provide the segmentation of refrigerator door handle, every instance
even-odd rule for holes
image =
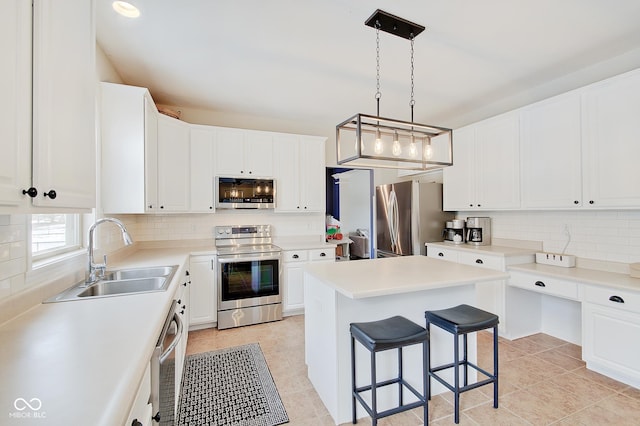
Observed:
[[[388,208],[389,214],[389,227],[391,243],[391,248],[394,253],[397,253],[398,236],[399,228],[398,202],[396,193],[392,190],[389,197],[389,204]]]

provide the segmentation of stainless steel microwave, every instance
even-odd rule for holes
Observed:
[[[215,178],[215,196],[217,209],[273,209],[275,206],[275,180],[266,178],[239,178],[221,177],[219,176]]]

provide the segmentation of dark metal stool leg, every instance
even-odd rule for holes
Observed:
[[[429,420],[428,405],[428,396],[426,396],[430,394],[430,387],[429,364],[429,350],[427,341],[422,343],[423,349],[423,386],[424,406],[423,410],[424,422],[424,426],[428,425]]]
[[[498,408],[498,328],[497,326],[493,328],[494,338],[493,344],[494,354],[494,405],[493,403],[494,408]]]
[[[454,334],[454,391],[454,421],[457,425],[459,422],[459,406],[460,390],[459,363],[460,365],[459,356],[459,336]]]
[[[377,417],[378,413],[377,406],[377,396],[376,398],[377,391],[376,364],[376,360],[375,351],[371,351],[371,381],[372,379],[371,387],[372,397],[371,395],[373,416],[372,417],[372,426],[377,426]]]
[[[398,382],[399,398],[399,405],[402,406],[403,404],[403,386],[402,382],[403,378],[403,360],[402,347],[398,347],[398,378],[401,380]]]
[[[464,374],[464,386],[468,386],[468,359],[467,342],[468,342],[467,338],[467,334],[463,334],[463,346],[464,344],[463,352]]]
[[[355,424],[357,423],[356,412],[356,399],[355,395],[356,389],[356,379],[355,348],[355,340],[353,336],[351,338],[351,365],[352,387],[352,423]]]
[[[427,350],[427,367],[424,374],[426,375],[427,387],[428,392],[426,393],[427,400],[431,400],[431,385],[430,387],[431,379],[431,370],[430,347],[430,323],[428,322],[427,321],[426,326],[427,332],[429,333],[429,337],[426,342]]]

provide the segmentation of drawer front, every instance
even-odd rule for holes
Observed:
[[[640,294],[632,291],[621,290],[610,287],[598,286],[586,286],[585,288],[584,301],[592,303],[602,305],[634,312],[636,313],[640,313]]]
[[[531,274],[516,272],[511,272],[511,277],[509,280],[509,285],[532,291],[575,300],[579,300],[578,291],[578,283],[571,281]]]
[[[427,246],[427,256],[438,259],[450,261],[454,262],[458,262],[458,258],[459,252],[455,250],[445,249],[438,247],[431,246]]]
[[[315,249],[309,250],[309,261],[335,261],[335,252],[336,252],[335,248],[326,248],[324,249]]]
[[[498,257],[499,256],[479,255],[474,253],[462,252],[459,255],[459,263],[480,267],[488,269],[504,271],[505,269],[504,262],[504,258]]]
[[[304,262],[308,260],[308,250],[290,250],[288,251],[283,251],[282,258],[284,262]]]

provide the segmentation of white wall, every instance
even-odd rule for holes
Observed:
[[[367,170],[352,170],[339,174],[340,218],[342,233],[346,235],[359,229],[367,229],[370,235],[372,234],[371,223],[371,191],[370,172]]]

